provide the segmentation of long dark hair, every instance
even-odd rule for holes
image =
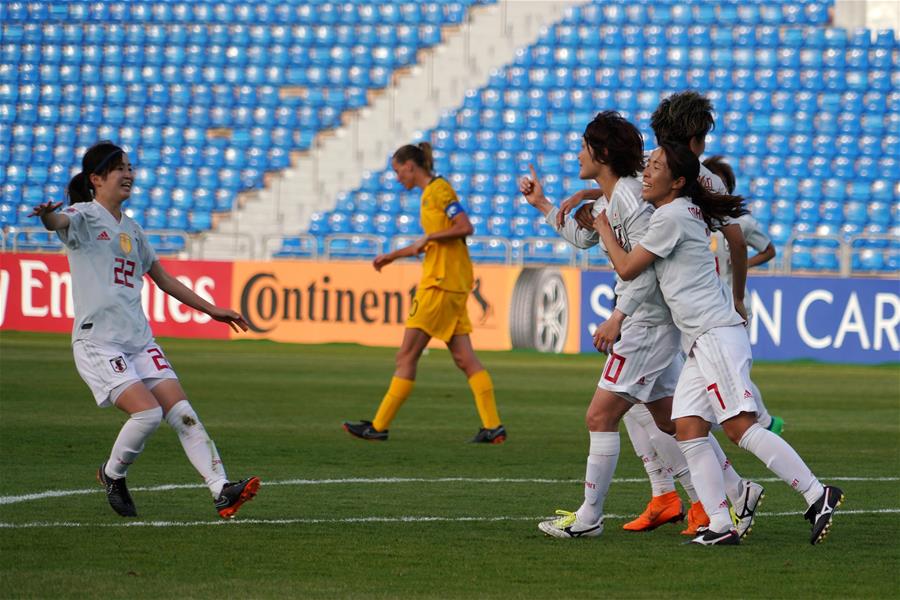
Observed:
[[[606,163],[618,177],[635,176],[643,167],[643,143],[641,135],[635,126],[615,111],[604,111],[597,114],[595,118],[588,124],[583,134],[583,138],[593,157],[596,161]]]
[[[426,142],[421,142],[416,145],[407,144],[396,150],[392,157],[397,163],[402,164],[410,160],[429,174],[433,173],[433,162],[432,147],[430,143]]]
[[[710,229],[720,229],[726,217],[734,218],[748,213],[743,204],[744,200],[741,196],[714,193],[706,189],[698,179],[700,167],[700,162],[698,158],[688,146],[680,143],[664,142],[659,146],[665,154],[669,170],[672,174],[673,180],[683,176],[686,182],[681,195],[690,198],[694,204],[700,208],[704,219]]]
[[[95,193],[93,185],[90,181],[90,175],[95,174],[103,176],[122,164],[124,150],[110,141],[104,140],[90,147],[82,158],[82,170],[71,179],[67,188],[67,193],[71,204],[92,201]]]

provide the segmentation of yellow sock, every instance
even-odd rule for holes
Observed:
[[[469,385],[474,395],[476,406],[484,428],[491,429],[497,428],[501,423],[496,405],[492,380],[490,376],[486,370],[482,370],[471,376],[468,380]]]
[[[414,385],[414,380],[406,379],[394,376],[391,380],[390,386],[379,407],[373,422],[373,427],[378,431],[383,431],[387,430],[399,409],[410,394]]]

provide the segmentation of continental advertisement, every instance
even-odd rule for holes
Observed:
[[[244,314],[252,330],[239,335],[163,293],[145,276],[142,307],[156,336],[196,338],[257,338],[289,343],[345,342],[373,346],[398,347],[422,269],[417,261],[398,261],[377,273],[369,262],[273,261],[269,262],[161,261],[166,269],[199,295],[216,304],[231,306]],[[749,278],[748,298],[752,316],[748,330],[755,359],[781,360],[808,359],[844,363],[880,363],[900,361],[900,283],[897,279],[763,276]],[[614,277],[610,271],[587,271],[558,267],[475,266],[475,284],[467,302],[474,347],[484,350],[528,349],[543,352],[593,352],[591,333],[610,315],[614,305]],[[0,330],[71,332],[74,313],[69,268],[65,255],[0,253]]]
[[[276,262],[234,262],[232,305],[244,314],[251,328],[249,336],[285,342],[309,343],[348,342],[377,346],[398,346],[421,272],[418,262],[397,262],[378,272],[367,262],[280,261]],[[579,347],[578,332],[578,300],[580,292],[580,273],[574,269],[526,269],[501,266],[476,266],[474,287],[468,301],[468,312],[473,325],[472,341],[475,348],[487,350],[526,348],[552,352],[577,352]]]

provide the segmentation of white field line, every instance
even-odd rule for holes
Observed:
[[[128,521],[109,523],[98,523],[67,521],[43,521],[18,523],[0,522],[0,529],[69,528],[125,528],[138,527],[161,528],[210,526],[265,525],[348,524],[384,523],[452,523],[475,522],[480,523],[522,521],[536,522],[550,518],[546,516],[462,516],[454,517],[432,516],[413,516],[379,517],[363,517],[329,518],[257,519],[244,519],[205,521]],[[884,508],[878,509],[840,510],[837,514],[841,517],[855,515],[894,514],[900,513],[900,508]],[[760,512],[759,517],[798,517],[803,514],[794,510],[787,512]],[[605,518],[611,520],[633,519],[636,515],[606,514]]]
[[[575,479],[518,478],[479,478],[457,477],[422,478],[391,477],[393,478],[346,478],[324,479],[292,479],[272,481],[263,481],[263,487],[274,486],[336,485],[357,484],[438,483],[486,483],[549,484],[580,484],[583,480]],[[103,489],[99,487],[67,490],[52,490],[27,494],[7,496],[0,496],[0,505],[6,505],[45,499],[100,493]],[[200,489],[205,487],[201,484],[161,484],[163,485],[135,487],[130,491],[143,492],[154,492],[187,489]],[[900,482],[900,477],[826,477],[821,479],[827,482]],[[649,481],[645,478],[619,478],[612,481],[617,484],[643,483]],[[756,482],[779,482],[779,478],[755,478]]]

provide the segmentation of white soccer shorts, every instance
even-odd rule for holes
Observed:
[[[115,348],[101,346],[86,340],[78,340],[73,343],[73,351],[76,367],[79,374],[91,390],[99,407],[112,406],[116,399],[110,396],[114,390],[124,390],[123,384],[156,379],[177,379],[177,376],[159,346],[153,341],[139,352],[127,353]]]
[[[749,339],[742,325],[714,328],[698,337],[686,361],[675,391],[672,414],[673,419],[690,416],[698,416],[711,423],[720,423],[743,412],[756,413],[757,407],[750,375],[752,357]]]
[[[651,402],[673,394],[682,368],[683,358],[680,348],[681,333],[674,325],[651,326],[631,325],[627,320],[621,331],[620,340],[614,344],[613,351],[609,354],[598,385],[599,388],[610,391],[633,403]]]

